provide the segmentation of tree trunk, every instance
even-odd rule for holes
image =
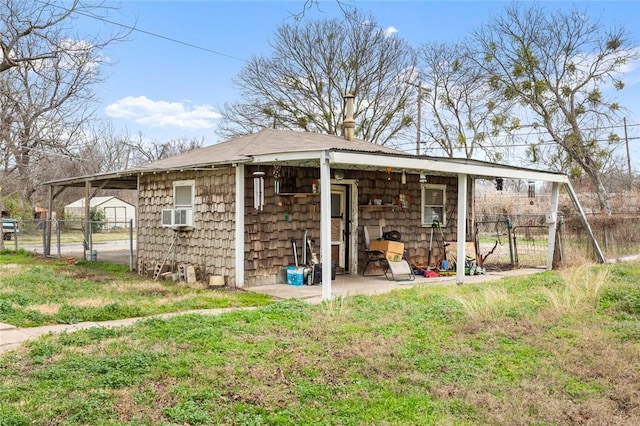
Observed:
[[[598,170],[593,170],[591,167],[586,170],[593,183],[595,187],[596,192],[601,213],[607,215],[611,215],[612,212],[609,204],[607,191],[602,180],[602,177]]]

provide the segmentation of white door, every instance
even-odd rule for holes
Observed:
[[[332,262],[336,264],[339,268],[345,269],[346,249],[346,238],[347,202],[347,187],[344,185],[331,185],[331,230]]]

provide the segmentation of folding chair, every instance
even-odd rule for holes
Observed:
[[[399,281],[411,281],[415,280],[415,275],[412,267],[407,260],[403,257],[401,261],[393,261],[387,260],[388,269],[385,271],[385,275],[388,280]]]
[[[388,268],[388,263],[384,251],[375,249],[370,250],[371,242],[382,238],[382,230],[380,226],[374,227],[364,226],[365,251],[367,257],[367,261],[363,272],[363,276],[378,276],[385,275]],[[369,267],[372,263],[376,263],[382,269],[383,273],[367,275],[366,273]]]

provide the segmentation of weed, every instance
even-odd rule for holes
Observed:
[[[331,319],[344,318],[346,313],[349,309],[349,299],[341,296],[342,297],[335,297],[329,300],[322,303],[322,311],[324,315]]]
[[[499,288],[488,288],[480,290],[479,294],[459,295],[454,296],[454,300],[461,304],[466,315],[470,320],[489,321],[494,320],[502,316],[506,306],[510,303],[510,299],[505,289]]]
[[[554,311],[561,314],[576,312],[586,309],[595,308],[602,292],[608,285],[610,281],[610,276],[608,268],[594,268],[586,266],[576,268],[566,269],[560,272],[562,279],[562,284],[549,288],[544,288],[542,293]]]
[[[178,423],[191,425],[206,424],[211,421],[210,417],[206,411],[195,402],[190,400],[187,400],[165,409],[164,412],[170,420]]]

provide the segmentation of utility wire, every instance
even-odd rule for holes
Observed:
[[[214,50],[201,46],[173,38],[149,31],[144,30],[114,21],[88,13],[76,10],[71,11],[78,15],[80,15],[106,23],[124,28],[134,32],[137,32],[185,46],[232,59],[244,62],[248,62],[248,60]],[[46,6],[51,6],[62,9],[69,12],[71,10],[62,6],[39,0],[36,1]]]

